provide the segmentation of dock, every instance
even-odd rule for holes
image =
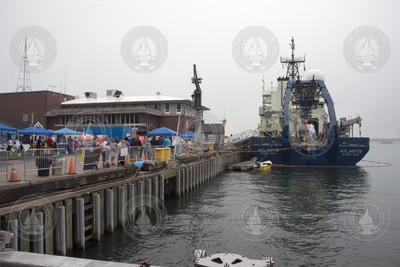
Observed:
[[[255,163],[255,161],[251,160],[249,161],[244,161],[236,163],[229,164],[227,167],[227,170],[234,171],[248,171],[252,170]]]
[[[239,151],[222,151],[218,152],[209,152],[195,156],[169,160],[162,168],[148,171],[139,171],[135,168],[125,166],[98,170],[90,170],[80,173],[39,178],[18,182],[0,183],[0,229],[13,233],[13,237],[9,247],[16,251],[65,256],[72,250],[83,250],[87,247],[103,239],[103,235],[112,234],[117,227],[123,228],[128,235],[131,231],[132,219],[152,213],[160,215],[165,208],[164,203],[171,198],[180,198],[198,188],[205,186],[212,180],[225,171],[230,164],[247,160],[252,156],[251,152]]]

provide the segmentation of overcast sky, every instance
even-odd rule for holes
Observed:
[[[55,60],[45,70],[31,74],[32,90],[46,90],[49,84],[56,85],[60,91],[63,87],[65,70],[67,65],[67,94],[82,95],[84,91],[94,91],[101,95],[109,88],[121,89],[126,95],[150,95],[160,91],[163,95],[188,98],[194,89],[191,83],[192,64],[197,63],[199,73],[203,80],[202,86],[205,106],[212,108],[207,117],[214,121],[223,120],[225,110],[229,133],[235,133],[249,129],[255,129],[259,120],[258,107],[261,102],[261,80],[264,73],[267,86],[272,80],[276,85],[276,77],[283,74],[282,66],[278,61],[263,73],[254,73],[243,70],[235,61],[232,55],[232,43],[238,33],[245,28],[253,25],[267,28],[276,36],[280,46],[280,55],[289,55],[290,51],[288,44],[293,35],[296,41],[298,54],[307,56],[306,68],[319,68],[325,73],[326,84],[335,103],[337,117],[361,115],[363,119],[362,135],[373,137],[400,137],[399,115],[400,109],[398,102],[400,94],[398,84],[399,68],[396,63],[399,59],[399,2],[395,0],[379,1],[326,1],[322,0],[284,1],[280,0],[244,1],[191,1],[154,0],[138,1],[79,1],[1,0],[0,5],[0,92],[15,91],[19,70],[10,56],[10,45],[16,32],[25,26],[39,26],[45,28],[54,38],[57,46]],[[168,44],[167,58],[160,68],[150,73],[137,72],[126,65],[121,56],[121,42],[130,30],[141,25],[154,27],[164,35]],[[362,73],[354,69],[346,60],[343,53],[343,46],[347,36],[356,28],[365,25],[375,26],[387,35],[391,49],[389,58],[384,66],[377,71],[369,73]]]

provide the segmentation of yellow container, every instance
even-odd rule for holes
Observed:
[[[210,152],[214,151],[214,145],[215,143],[214,142],[210,142],[209,145],[209,151],[212,151]]]
[[[155,154],[154,159],[158,161],[164,161],[164,149],[162,148],[156,148],[155,150]]]
[[[169,148],[164,148],[164,160],[169,160],[171,157],[171,148],[167,147]]]

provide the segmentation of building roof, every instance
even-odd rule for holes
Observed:
[[[0,95],[28,95],[32,94],[49,93],[56,94],[64,96],[73,97],[72,95],[65,94],[60,92],[47,90],[36,90],[32,91],[14,92],[0,92]]]
[[[180,98],[160,95],[146,96],[127,96],[121,95],[120,97],[106,96],[108,97],[85,98],[79,98],[72,100],[62,102],[62,105],[74,105],[104,103],[104,104],[109,103],[126,103],[149,102],[172,102],[187,101],[191,101],[188,99]]]

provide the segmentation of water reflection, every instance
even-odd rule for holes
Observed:
[[[313,168],[276,168],[269,173],[237,173],[229,172],[185,195],[179,199],[167,199],[166,204],[168,218],[162,226],[164,230],[158,235],[136,240],[131,239],[118,230],[112,235],[106,235],[100,244],[90,247],[84,252],[75,252],[76,256],[136,263],[146,261],[157,265],[174,266],[192,266],[194,249],[205,249],[210,253],[229,251],[245,255],[251,258],[260,258],[264,256],[273,256],[280,265],[313,265],[320,266],[335,265],[337,258],[346,247],[354,246],[348,236],[348,232],[342,219],[347,211],[351,211],[353,204],[362,200],[370,191],[369,175],[365,170],[358,168],[335,169]],[[243,235],[235,225],[242,215],[247,216],[242,224],[252,236],[261,238],[249,238]],[[259,228],[260,222],[263,228]]]
[[[273,208],[279,212],[279,220],[275,226],[278,230],[272,236],[271,242],[279,249],[288,249],[299,256],[306,266],[310,261],[324,265],[329,265],[329,257],[333,258],[331,264],[334,264],[334,257],[347,246],[342,242],[337,242],[349,234],[342,219],[344,215],[351,207],[353,202],[363,198],[369,193],[370,187],[368,174],[365,170],[358,168],[274,168],[272,172],[263,174],[255,173],[251,182],[257,184],[258,191],[257,196],[261,197],[263,202],[273,203]],[[316,260],[317,255],[326,255],[325,259]],[[290,254],[290,261],[293,261],[293,254]],[[285,260],[285,254],[281,260]]]

